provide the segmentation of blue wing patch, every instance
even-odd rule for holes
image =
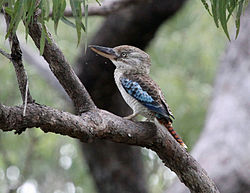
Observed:
[[[121,78],[121,81],[122,85],[128,94],[135,98],[141,102],[150,103],[154,101],[152,97],[145,91],[143,91],[143,90],[139,84],[138,83],[133,81],[126,78]]]
[[[166,112],[166,110],[163,106],[153,99],[152,95],[151,97],[146,91],[145,92],[138,82],[130,80],[131,79],[125,78],[120,78],[121,83],[123,87],[129,95],[136,99],[146,107],[150,110],[161,115],[166,116],[164,117],[169,117],[168,112]]]

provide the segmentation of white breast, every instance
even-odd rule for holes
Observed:
[[[136,99],[129,95],[123,87],[121,83],[120,78],[122,76],[122,72],[120,72],[120,71],[116,69],[114,73],[114,76],[115,82],[122,96],[127,104],[133,109],[134,113],[139,113],[145,116],[145,113],[148,114],[148,111],[146,107],[145,107],[136,100]]]

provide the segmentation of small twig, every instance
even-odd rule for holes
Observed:
[[[25,116],[26,112],[26,107],[27,107],[29,92],[29,88],[28,84],[29,86],[28,79],[26,82],[25,91],[23,105],[24,105],[23,116]],[[0,53],[8,59],[14,63],[16,61],[13,61],[11,55],[1,49],[0,48]],[[27,76],[27,75],[25,71],[24,71],[26,78]],[[29,99],[30,100],[34,101],[31,99]]]
[[[26,83],[25,97],[24,103],[23,106],[24,104],[23,116],[25,116],[26,112],[27,105],[28,91],[29,86],[28,85],[28,80]]]
[[[11,57],[12,56],[0,48],[0,53],[7,58],[7,59],[12,60]]]

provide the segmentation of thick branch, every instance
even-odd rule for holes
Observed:
[[[0,105],[0,129],[4,131],[9,131],[26,128],[39,127],[46,132],[51,132],[76,138],[88,143],[96,139],[106,139],[115,142],[141,146],[149,148],[155,151],[166,165],[168,167],[176,173],[179,178],[192,192],[209,193],[218,193],[219,192],[211,179],[207,175],[194,158],[183,149],[179,145],[170,135],[168,131],[157,128],[151,123],[135,123],[131,121],[125,120],[117,116],[105,111],[96,109],[82,114],[82,116],[78,116],[68,113],[59,111],[48,107],[35,104],[28,104],[26,116],[22,117],[22,107],[9,107]]]
[[[95,108],[95,106],[93,102],[85,88],[75,73],[72,68],[66,60],[62,52],[53,40],[50,34],[48,33],[51,40],[50,44],[46,39],[45,43],[45,46],[43,56],[48,63],[51,70],[57,78],[69,96],[72,100],[76,109],[79,113]],[[39,47],[40,49],[40,40],[42,29],[42,27],[40,23],[38,23],[37,18],[38,17],[34,16],[34,20],[30,23],[29,28],[29,33],[36,45],[38,49]]]

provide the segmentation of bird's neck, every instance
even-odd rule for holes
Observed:
[[[124,74],[124,75],[129,74],[133,74],[140,75],[138,74],[142,75],[149,74],[149,69],[147,72],[145,69],[145,71],[134,69],[124,69],[116,68],[115,71],[115,73]]]

